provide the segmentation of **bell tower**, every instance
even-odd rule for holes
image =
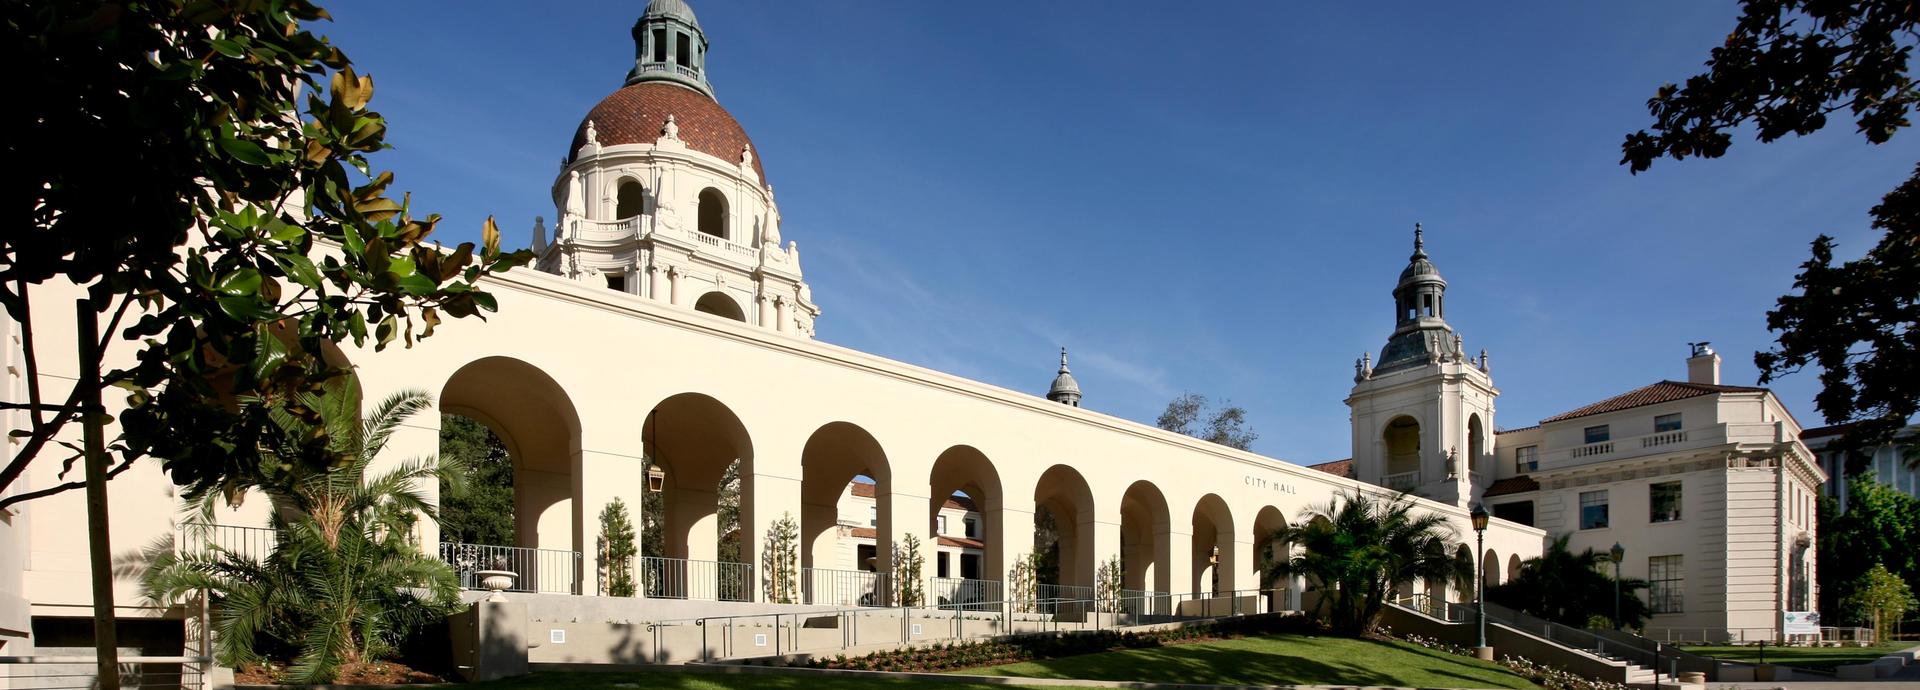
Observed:
[[[1467,356],[1463,340],[1445,320],[1447,284],[1424,249],[1424,228],[1415,224],[1414,249],[1393,290],[1396,325],[1376,362],[1369,352],[1355,363],[1355,384],[1346,402],[1351,410],[1353,460],[1356,477],[1362,481],[1462,506],[1470,505],[1493,480],[1493,413],[1498,391],[1493,385],[1485,349],[1476,357]]]

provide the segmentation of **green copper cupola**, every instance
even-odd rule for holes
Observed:
[[[635,66],[626,77],[625,84],[630,85],[650,81],[668,81],[688,87],[713,97],[712,89],[706,77],[705,62],[709,44],[690,6],[683,0],[651,0],[632,30],[636,51]]]

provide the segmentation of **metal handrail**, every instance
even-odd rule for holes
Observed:
[[[641,557],[639,567],[640,582],[643,596],[651,598],[726,601],[752,601],[755,589],[754,569],[752,564],[723,561],[713,561],[658,557]]]
[[[510,571],[518,575],[508,591],[550,593],[580,594],[581,553],[577,551],[447,542],[441,542],[439,553],[441,560],[453,568],[463,588],[471,589],[480,588],[479,571],[494,570]]]
[[[204,674],[213,660],[207,657],[189,656],[118,656],[117,661],[123,669],[119,688],[134,689],[196,689],[204,686]],[[33,669],[32,666],[88,666],[88,670],[77,672],[20,674],[10,673],[0,674],[0,684],[8,684],[12,687],[30,687],[42,690],[91,690],[98,685],[97,657],[80,655],[44,655],[40,656],[0,656],[0,669],[48,670],[63,671],[68,669]],[[165,670],[169,666],[178,666],[179,670]],[[150,665],[161,667],[151,670],[145,668]],[[13,684],[20,681],[28,681],[25,685]]]

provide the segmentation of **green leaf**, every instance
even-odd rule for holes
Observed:
[[[254,295],[259,291],[263,279],[257,270],[250,268],[242,268],[224,278],[214,289],[229,296]]]
[[[270,161],[264,149],[257,144],[249,141],[227,137],[221,137],[218,141],[223,149],[230,155],[244,163],[257,166],[267,166]]]
[[[264,302],[254,295],[228,295],[217,298],[218,305],[223,313],[233,320],[245,323],[250,323],[269,316],[274,313]]]

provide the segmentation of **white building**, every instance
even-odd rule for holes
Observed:
[[[1820,465],[1828,477],[1821,491],[1835,499],[1837,508],[1844,513],[1850,500],[1848,461],[1854,459],[1863,466],[1862,474],[1905,495],[1920,497],[1920,470],[1908,461],[1920,449],[1920,425],[1910,425],[1897,432],[1892,442],[1848,452],[1839,448],[1839,442],[1851,426],[1845,424],[1808,429],[1801,434],[1801,439],[1819,458]]]
[[[1495,434],[1493,377],[1485,353],[1470,358],[1446,321],[1445,284],[1420,245],[1394,291],[1395,327],[1378,361],[1359,362],[1351,395],[1353,472],[1329,474],[1080,408],[1081,390],[1063,361],[1046,399],[812,340],[819,309],[802,277],[797,244],[784,238],[765,163],[707,86],[705,33],[683,0],[654,0],[633,29],[637,59],[624,84],[584,117],[552,189],[559,221],[533,230],[538,270],[518,270],[488,281],[500,308],[488,321],[456,320],[413,348],[347,350],[368,399],[417,387],[437,400],[388,444],[394,459],[435,453],[440,412],[463,414],[489,426],[515,460],[517,546],[562,556],[522,571],[522,586],[556,596],[589,597],[600,588],[591,557],[596,515],[615,498],[636,506],[648,490],[667,494],[662,565],[705,583],[677,596],[714,595],[712,572],[750,573],[775,526],[796,522],[803,576],[886,571],[894,544],[915,533],[931,578],[944,571],[974,592],[992,591],[1031,547],[1042,508],[1057,524],[1060,586],[1091,589],[1099,563],[1121,557],[1125,589],[1207,598],[1257,591],[1274,606],[1298,606],[1302,582],[1269,582],[1259,570],[1273,531],[1343,493],[1413,488],[1419,506],[1471,541],[1468,506],[1485,496],[1500,516],[1487,531],[1485,562],[1508,565],[1538,554],[1551,535],[1573,532],[1576,547],[1625,545],[1628,576],[1660,575],[1662,593],[1680,594],[1655,626],[1770,627],[1796,602],[1813,556],[1799,546],[1813,534],[1805,499],[1823,479],[1781,404],[1764,390],[1720,385],[1707,369],[1687,383],[1662,383],[1523,430]],[[0,656],[65,645],[92,607],[82,494],[74,491],[29,502],[0,518]],[[110,482],[113,545],[130,551],[179,531],[173,484],[149,461]],[[134,632],[122,640],[178,641],[185,612],[146,601],[132,578],[114,582],[115,609]],[[741,563],[719,563],[718,487],[729,466],[738,467]],[[40,367],[48,386],[79,376],[70,343],[44,344]],[[15,325],[6,322],[0,359],[15,394],[25,386]],[[77,287],[50,285],[34,293],[39,313],[66,313]],[[59,462],[41,459],[9,493],[60,484]],[[221,514],[222,524],[256,528],[267,523],[263,501]],[[625,618],[658,615],[662,601],[623,602]],[[764,592],[748,587],[720,594],[766,607]],[[424,521],[420,541],[438,542],[438,527]],[[8,411],[8,430],[25,427],[21,412]]]

